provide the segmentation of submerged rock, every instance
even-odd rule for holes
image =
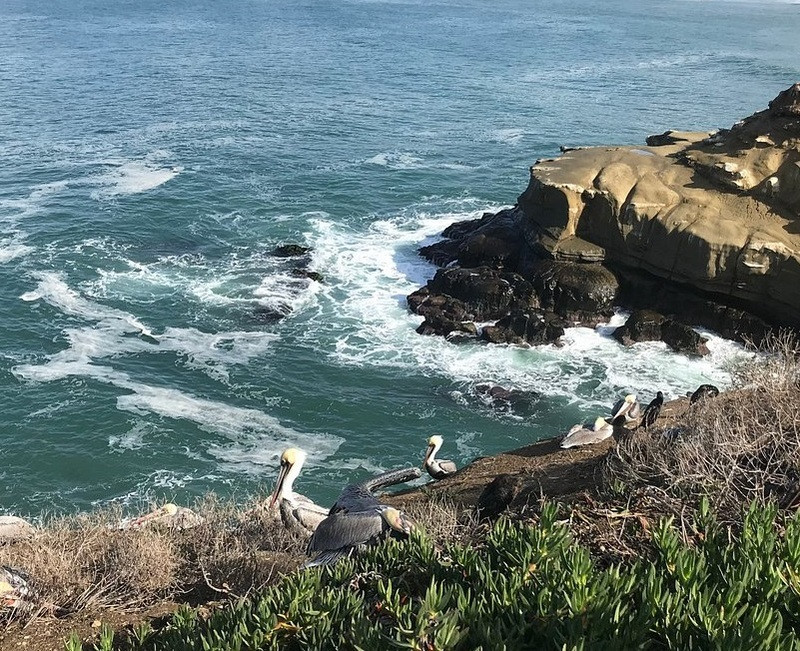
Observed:
[[[284,244],[278,246],[272,250],[271,255],[278,257],[300,257],[309,254],[312,250],[312,248],[296,244]]]
[[[529,410],[534,403],[539,399],[539,394],[534,391],[529,391],[517,389],[508,389],[498,385],[480,384],[474,387],[475,394],[494,408],[509,409],[514,412],[523,413]]]

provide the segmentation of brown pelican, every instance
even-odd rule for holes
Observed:
[[[184,507],[180,507],[172,503],[167,503],[142,516],[135,518],[122,521],[117,528],[122,529],[135,529],[158,524],[178,529],[186,529],[194,527],[202,523],[203,518],[190,509]]]
[[[582,424],[578,424],[572,427],[562,441],[560,445],[561,448],[569,448],[592,444],[600,442],[612,436],[615,428],[602,417],[598,417],[590,428]]]
[[[446,477],[455,473],[457,469],[456,464],[450,460],[438,460],[434,457],[443,444],[443,438],[438,435],[432,435],[428,441],[428,445],[423,462],[423,466],[431,477],[438,480]]]
[[[629,423],[638,419],[640,415],[640,407],[635,394],[629,394],[622,400],[617,401],[612,410],[612,414],[609,421],[615,425],[622,425]]]
[[[698,401],[710,397],[715,397],[719,395],[719,390],[716,386],[709,384],[704,384],[699,386],[691,396],[690,399],[690,404],[693,404]]]
[[[0,568],[0,606],[13,607],[20,605],[28,595],[30,591],[28,584],[29,576],[25,571],[18,568],[2,565]]]
[[[317,526],[328,514],[328,509],[318,505],[308,498],[293,491],[293,483],[298,476],[306,459],[306,453],[298,448],[287,448],[282,454],[280,460],[280,469],[277,481],[269,503],[270,509],[278,501],[281,518],[285,526],[289,529],[300,531],[308,534],[313,533]]]
[[[356,484],[351,484],[344,489],[326,518],[320,522],[312,536],[307,547],[307,554],[316,556],[303,567],[312,567],[334,563],[341,558],[347,557],[364,546],[376,543],[390,537],[406,537],[415,526],[406,515],[397,509],[380,503],[373,493],[376,488],[403,482],[419,477],[421,473],[419,468],[406,468],[385,473]]]
[[[641,428],[648,429],[657,419],[660,413],[664,400],[663,393],[658,390],[656,397],[648,404],[643,413],[641,422],[638,427]]]

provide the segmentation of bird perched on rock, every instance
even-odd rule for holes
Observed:
[[[711,397],[715,397],[719,395],[719,389],[715,386],[711,384],[704,384],[699,386],[691,396],[690,399],[690,405],[700,400]]]
[[[521,480],[518,475],[502,474],[494,478],[484,489],[477,500],[476,507],[478,518],[494,520],[510,505],[517,496],[521,487]]]
[[[406,468],[382,474],[362,482],[347,486],[342,492],[327,517],[320,522],[310,539],[306,550],[308,555],[314,555],[313,559],[305,564],[305,568],[334,563],[340,559],[349,556],[363,547],[377,543],[391,537],[406,538],[415,526],[408,516],[397,509],[380,503],[373,492],[376,488],[403,482],[420,477],[420,468]]]
[[[640,414],[640,407],[635,394],[628,394],[624,399],[617,401],[612,409],[612,413],[610,418],[610,422],[615,425],[622,425],[633,422],[639,418]]]
[[[612,436],[614,432],[614,428],[612,424],[607,422],[603,417],[598,417],[592,426],[587,426],[583,424],[578,424],[573,426],[561,442],[560,448],[569,448],[592,444],[600,442]]]
[[[15,607],[25,600],[31,591],[28,582],[30,578],[27,572],[18,568],[2,565],[0,568],[0,607]]]
[[[456,464],[450,460],[437,460],[435,456],[443,443],[443,438],[438,435],[432,435],[428,441],[428,445],[423,462],[423,466],[430,476],[436,480],[444,478],[455,473],[457,469]]]
[[[648,429],[657,419],[660,413],[664,400],[663,393],[658,390],[656,397],[648,404],[643,413],[641,421],[638,427],[641,428]]]
[[[277,501],[282,521],[286,528],[310,534],[314,531],[319,523],[328,515],[329,509],[317,504],[310,499],[293,491],[293,484],[299,475],[307,456],[305,452],[299,448],[289,447],[281,454],[279,475],[269,503],[271,509]]]

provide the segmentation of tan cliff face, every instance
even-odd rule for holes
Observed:
[[[649,138],[647,147],[598,147],[570,150],[556,159],[540,160],[531,168],[530,184],[519,199],[527,242],[557,259],[611,262],[646,271],[666,279],[739,300],[778,323],[800,325],[800,84],[796,84],[771,101],[768,109],[715,134],[671,132]]]

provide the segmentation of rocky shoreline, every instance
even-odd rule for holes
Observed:
[[[565,148],[562,157],[538,161],[531,169],[530,183],[513,208],[449,226],[442,234],[442,240],[419,250],[421,255],[441,268],[427,284],[407,297],[410,310],[425,317],[417,332],[444,336],[453,341],[480,340],[495,343],[535,345],[558,342],[566,327],[606,322],[618,306],[634,313],[615,337],[625,345],[648,340],[662,340],[679,353],[706,355],[705,340],[692,327],[703,326],[731,339],[759,343],[774,327],[800,328],[800,84],[796,84],[770,101],[769,108],[716,133],[667,132],[647,139],[647,146]]]

